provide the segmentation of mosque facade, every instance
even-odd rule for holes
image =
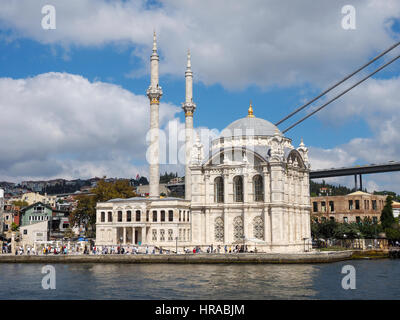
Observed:
[[[214,248],[227,246],[246,245],[249,250],[278,253],[301,252],[308,250],[311,239],[310,220],[309,165],[307,149],[302,141],[298,148],[293,147],[291,140],[283,135],[275,125],[268,121],[254,116],[253,108],[251,104],[245,117],[235,121],[222,131],[219,137],[212,141],[209,154],[204,156],[204,148],[193,128],[193,117],[197,106],[193,101],[193,77],[190,53],[188,55],[185,75],[186,83],[186,95],[182,108],[185,113],[185,199],[168,197],[162,199],[159,194],[159,102],[163,93],[159,81],[158,69],[159,61],[155,33],[153,43],[153,52],[150,59],[151,81],[147,93],[150,103],[150,143],[149,148],[150,194],[148,198],[137,197],[126,199],[114,199],[96,204],[96,246],[123,245],[142,245],[180,251],[184,248],[200,247],[205,248],[212,245]]]

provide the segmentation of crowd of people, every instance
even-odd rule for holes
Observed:
[[[83,246],[79,245],[75,245],[69,246],[60,244],[62,245],[49,245],[36,247],[30,246],[16,246],[15,255],[65,255],[70,254],[74,255],[83,254],[99,255],[114,254],[164,254],[177,253],[173,250],[164,249],[161,247],[137,246],[129,246],[131,245],[124,246],[118,245],[97,247],[96,245],[87,245]],[[201,247],[197,246],[192,249],[184,247],[182,251],[178,251],[178,253],[190,254],[191,253],[195,254],[204,253],[213,254],[226,253],[224,254],[233,253],[237,253],[248,252],[248,249],[246,245],[227,246],[227,245],[222,247],[219,245],[215,247],[211,245],[204,250]],[[3,244],[2,253],[11,253],[11,247]]]

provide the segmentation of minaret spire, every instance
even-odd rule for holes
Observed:
[[[186,84],[185,101],[182,105],[182,109],[184,110],[185,114],[185,178],[185,200],[191,200],[191,173],[190,169],[191,153],[193,145],[193,114],[197,106],[193,102],[193,73],[191,69],[191,57],[190,50],[188,50],[187,57],[187,65],[185,75]]]
[[[154,30],[153,37],[153,52],[150,58],[150,68],[151,78],[150,85],[146,92],[150,102],[150,145],[147,154],[147,159],[150,165],[149,171],[150,175],[150,189],[149,193],[151,198],[159,198],[159,105],[160,99],[163,93],[161,86],[159,86],[159,58],[157,50],[156,34]]]

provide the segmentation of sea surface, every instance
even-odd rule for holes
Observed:
[[[42,289],[42,279],[47,275],[42,273],[43,264],[0,264],[0,299],[170,299],[296,299],[400,299],[400,260],[357,260],[325,264],[313,264],[295,265],[273,264],[256,265],[246,264],[214,265],[144,264],[54,264],[56,276],[55,281],[56,289]],[[342,289],[342,279],[347,275],[340,272],[345,264],[354,266],[356,273],[356,289]]]

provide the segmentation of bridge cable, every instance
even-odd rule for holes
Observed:
[[[275,126],[277,126],[291,117],[303,109],[335,88],[368,66],[372,63],[379,59],[381,57],[395,48],[400,45],[400,42],[398,42],[380,54],[364,65],[335,84],[302,106],[295,110],[291,113],[276,123],[275,122]]]
[[[332,102],[336,100],[340,97],[360,84],[381,70],[398,59],[399,57],[400,59],[400,55],[398,55],[387,63],[377,69],[373,72],[362,79],[347,89],[324,104],[320,107],[301,119],[286,129],[281,132],[284,133],[291,129],[322,109]]]

